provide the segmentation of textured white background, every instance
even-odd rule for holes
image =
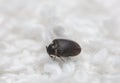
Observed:
[[[120,0],[0,0],[0,83],[120,83]],[[64,38],[73,40],[77,42],[81,45],[82,49],[81,54],[77,56],[70,59],[66,59],[65,63],[60,61],[61,60],[52,61],[48,55],[45,48],[54,38]]]

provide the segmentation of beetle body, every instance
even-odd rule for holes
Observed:
[[[57,39],[53,40],[53,42],[47,47],[46,47],[48,54],[52,57],[51,55],[55,55],[53,56],[57,57],[55,56],[60,57],[65,57],[74,56],[78,55],[81,51],[81,49],[80,45],[75,42],[71,40],[63,39]]]

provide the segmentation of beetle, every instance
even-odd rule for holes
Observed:
[[[79,44],[74,41],[66,39],[54,39],[51,44],[47,47],[46,45],[46,48],[47,52],[52,59],[54,56],[54,60],[57,56],[58,57],[62,59],[61,57],[67,57],[74,56],[78,55],[81,51],[81,48]]]

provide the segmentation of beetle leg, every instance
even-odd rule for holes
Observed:
[[[65,61],[62,57],[59,57],[64,63]]]
[[[54,62],[56,58],[56,57],[55,55],[53,58]]]
[[[55,54],[54,61],[56,59],[57,53],[57,49],[55,49]]]
[[[64,57],[60,57],[62,56],[57,54],[57,58],[58,57],[64,62],[65,62],[63,58]],[[63,51],[61,49],[61,51],[59,50],[62,54]],[[58,54],[58,51],[57,52]]]
[[[57,49],[55,49],[55,55],[57,55]]]
[[[51,59],[55,60],[56,56],[51,56],[50,55]]]
[[[49,56],[53,59],[54,59],[54,56]]]
[[[51,58],[53,58],[54,61],[56,59],[57,51],[57,49],[55,49],[55,56]]]
[[[65,62],[63,58],[63,57],[60,56],[60,55],[56,55],[64,62]]]
[[[56,56],[54,58],[55,61],[57,55],[63,62],[64,60],[60,55],[59,57],[58,52],[56,48],[55,50],[55,54]]]

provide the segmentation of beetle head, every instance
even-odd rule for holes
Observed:
[[[54,44],[50,44],[48,47],[46,46],[47,51],[49,55],[54,55],[55,53],[55,51]]]

